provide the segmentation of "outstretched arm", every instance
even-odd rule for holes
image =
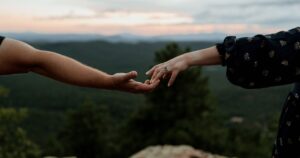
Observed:
[[[54,79],[63,82],[75,85],[87,87],[110,89],[114,89],[119,90],[133,92],[147,92],[153,90],[158,83],[151,84],[142,83],[132,80],[137,77],[137,73],[134,71],[127,73],[119,73],[114,75],[110,75],[106,73],[91,67],[85,65],[75,60],[70,58],[53,52],[36,49],[29,45],[23,42],[11,39],[6,38],[3,42],[0,47],[0,74],[24,73],[29,72],[34,72]]]
[[[198,65],[200,66],[205,65],[209,65],[222,64],[223,66],[227,66],[227,77],[230,82],[245,88],[261,88],[291,83],[300,81],[300,27],[299,27],[286,31],[281,31],[277,33],[266,35],[258,35],[251,37],[236,38],[235,36],[229,36],[225,38],[223,43],[217,44],[216,46],[193,52],[184,54],[154,67],[146,73],[151,76],[151,81],[154,82],[162,78],[170,76],[169,85],[172,85],[179,72],[184,70],[191,66]]]

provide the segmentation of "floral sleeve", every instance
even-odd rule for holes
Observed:
[[[229,36],[225,38],[223,43],[217,44],[217,48],[222,59],[223,66],[227,66],[227,70],[226,74],[229,81],[234,84],[238,85],[245,88],[262,88],[266,87],[286,84],[299,81],[300,83],[300,27],[299,27],[286,31],[282,31],[274,34],[264,35],[258,35],[251,37],[237,38],[233,36]]]

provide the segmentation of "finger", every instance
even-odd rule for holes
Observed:
[[[136,71],[133,71],[129,72],[123,75],[122,77],[122,81],[128,81],[128,80],[136,78],[138,74]]]
[[[166,72],[165,71],[161,71],[158,73],[157,74],[154,78],[153,81],[159,80],[163,77],[162,76],[166,74]]]
[[[157,81],[153,83],[149,86],[151,86],[151,91],[155,89],[159,84],[160,82],[160,80],[157,80]]]
[[[150,82],[151,83],[155,82],[154,81],[154,79],[159,72],[160,72],[160,68],[158,68],[160,67],[156,68],[152,74]]]
[[[152,76],[152,75],[154,71],[160,64],[153,66],[151,69],[146,72],[146,75],[151,76]]]
[[[161,80],[158,80],[156,81],[151,84],[145,86],[145,85],[140,87],[140,92],[151,92],[152,91],[159,85],[160,81]]]
[[[150,80],[146,80],[144,83],[149,85],[150,84]]]
[[[154,82],[151,84],[145,84],[138,82],[135,83],[135,88],[134,92],[137,93],[141,93],[150,92],[154,90],[159,84],[160,81],[159,80],[155,82]]]
[[[172,86],[179,72],[178,71],[174,71],[171,76],[168,83],[168,87]]]
[[[146,75],[151,75],[153,72],[155,68],[155,67],[154,65],[151,69],[146,72]]]

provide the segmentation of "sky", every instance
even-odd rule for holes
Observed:
[[[293,28],[300,25],[300,0],[0,0],[1,3],[0,8],[1,12],[0,17],[0,32],[27,32],[50,33],[87,33],[108,35],[123,34],[132,34],[148,36],[180,34],[213,33],[239,34],[242,33],[269,33]]]

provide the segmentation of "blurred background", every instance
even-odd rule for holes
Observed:
[[[148,146],[169,144],[174,145],[189,145],[195,148],[222,155],[249,158],[263,158],[271,156],[272,145],[275,139],[280,111],[291,85],[255,90],[247,90],[234,86],[227,81],[224,67],[218,66],[193,68],[181,74],[172,88],[167,88],[164,82],[153,93],[140,95],[77,87],[67,85],[33,74],[1,76],[0,81],[0,157],[11,158],[43,157],[51,155],[59,157],[74,156],[81,158],[117,158],[128,157]],[[299,25],[300,14],[294,14],[299,11],[300,1],[294,0],[221,0],[217,1],[205,0],[162,0],[158,1],[146,0],[30,0],[23,1],[10,0],[1,0],[0,11],[0,35],[24,41],[38,48],[54,51],[74,58],[86,64],[110,73],[123,72],[134,70],[139,72],[138,81],[146,80],[145,72],[153,65],[167,60],[185,52],[208,47],[222,41],[227,35],[246,36],[272,33],[293,28]]]

